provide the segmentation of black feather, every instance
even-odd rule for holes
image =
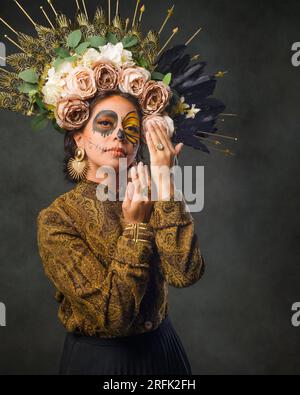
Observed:
[[[181,75],[185,72],[187,68],[190,64],[191,58],[189,54],[187,54],[180,58],[176,61],[175,61],[171,67],[170,71],[172,74],[172,79],[174,79]]]
[[[211,153],[210,152],[205,144],[199,139],[193,135],[191,134],[182,134],[176,133],[174,136],[173,140],[175,144],[177,144],[181,142],[185,145],[189,146],[195,149],[197,149],[207,153]]]
[[[158,72],[165,74],[169,72],[174,62],[175,62],[179,59],[181,59],[186,49],[186,48],[185,44],[181,44],[173,47],[162,54],[159,59],[158,62],[156,70]]]
[[[181,75],[175,76],[175,78],[173,74],[173,77],[171,85],[172,88],[177,89],[177,86],[179,86],[188,81],[196,80],[200,77],[203,72],[206,65],[206,63],[204,62],[198,62],[194,64],[190,64]]]

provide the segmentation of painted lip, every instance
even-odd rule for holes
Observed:
[[[110,152],[118,154],[123,154],[125,156],[127,155],[124,149],[123,148],[115,147],[114,147],[109,149],[108,148],[107,152]]]

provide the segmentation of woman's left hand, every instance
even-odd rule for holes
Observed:
[[[167,166],[172,169],[175,157],[179,155],[183,147],[183,143],[179,143],[174,147],[172,143],[171,139],[167,133],[167,130],[162,126],[154,121],[149,124],[148,130],[145,135],[150,154],[151,166]],[[159,150],[155,147],[160,143],[164,145],[164,150]]]

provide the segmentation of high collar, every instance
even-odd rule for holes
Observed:
[[[84,196],[94,200],[98,200],[100,202],[98,198],[97,199],[96,191],[99,184],[100,183],[90,180],[86,179],[82,179],[84,180],[79,181],[76,186],[75,188],[76,192]],[[122,204],[122,201],[117,200],[115,201],[111,200],[107,200],[102,202],[102,203],[106,203],[117,204],[117,205]]]

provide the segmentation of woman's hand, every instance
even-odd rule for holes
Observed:
[[[149,222],[152,210],[153,204],[149,197],[149,193],[151,185],[150,180],[150,176],[148,166],[140,162],[137,167],[132,167],[131,170],[132,182],[128,182],[125,194],[125,198],[123,202],[122,207],[124,219],[126,223],[132,223]]]
[[[174,148],[171,139],[167,133],[167,130],[161,125],[154,121],[149,123],[148,131],[145,133],[146,137],[146,141],[149,149],[150,154],[151,166],[167,166],[172,169],[175,157],[179,155],[183,147],[183,143],[179,143]],[[159,150],[155,147],[161,142],[164,146],[164,150]]]
[[[171,196],[173,196],[175,187],[174,186],[173,174],[170,169],[174,166],[175,157],[179,155],[183,147],[182,142],[173,147],[172,141],[164,127],[154,121],[149,124],[147,132],[145,133],[146,139],[150,154],[151,166],[151,175],[156,191],[156,195],[155,200],[169,200]],[[163,144],[164,148],[163,150],[158,150],[157,146],[159,143]]]

